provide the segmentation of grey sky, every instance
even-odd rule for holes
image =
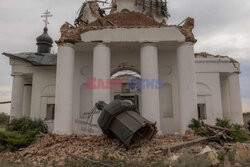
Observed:
[[[169,20],[169,24],[178,24],[189,16],[195,18],[195,35],[198,41],[195,47],[195,52],[206,51],[214,54],[227,55],[240,61],[242,68],[241,83],[244,111],[250,111],[250,55],[247,53],[250,53],[250,18],[250,0],[168,0],[168,5],[171,16]],[[82,0],[25,0],[1,0],[0,7],[0,52],[9,52],[13,53],[27,51],[36,51],[35,38],[41,34],[44,24],[40,16],[47,8],[55,17],[50,18],[49,33],[55,41],[59,38],[60,26],[66,21],[73,23],[77,11],[84,1]],[[10,98],[11,82],[9,60],[3,56],[0,56],[0,101],[5,100]],[[1,107],[0,105],[0,112],[8,110],[7,106]],[[53,51],[56,52],[56,46],[54,45]]]

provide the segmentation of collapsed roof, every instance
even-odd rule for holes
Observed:
[[[110,14],[106,15],[104,9],[100,8],[97,1],[88,1],[83,4],[80,11],[79,15],[76,20],[74,26],[66,22],[61,28],[61,36],[57,43],[65,43],[67,42],[72,43],[81,42],[81,34],[85,33],[85,32],[103,29],[128,28],[149,28],[174,27],[178,28],[181,33],[186,37],[186,42],[197,42],[192,31],[194,27],[194,19],[189,17],[185,20],[183,25],[167,25],[164,19],[160,22],[155,18],[160,16],[164,18],[169,16],[167,9],[166,2],[158,0],[136,0],[134,5],[142,6],[142,9],[150,9],[146,12],[139,12],[139,9],[135,11],[133,10],[125,9],[118,11],[116,9],[118,4],[116,4],[116,1],[112,1]],[[156,17],[154,17],[153,13],[156,13]]]

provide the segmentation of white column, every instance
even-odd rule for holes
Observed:
[[[230,106],[230,99],[229,84],[228,78],[224,78],[224,77],[220,80],[221,84],[221,96],[223,116],[223,118],[229,120],[231,119]]]
[[[24,80],[23,76],[19,75],[14,75],[13,78],[12,93],[11,106],[10,119],[17,119],[22,118],[22,113],[23,97],[24,81]]]
[[[110,78],[111,68],[111,56],[110,49],[107,45],[102,43],[99,43],[94,47],[93,52],[93,77],[97,79],[95,80],[102,79],[105,84],[106,84],[106,80]],[[93,89],[93,107],[97,101],[103,101],[107,103],[107,104],[110,103],[111,99],[111,90],[109,89]],[[99,114],[95,114],[93,117],[92,124],[94,125],[98,125],[97,121],[99,117]]]
[[[74,46],[71,44],[63,44],[58,47],[57,64],[56,86],[56,90],[55,111],[54,133],[61,134],[72,134],[73,132],[73,89],[74,71],[75,57],[75,53]]]
[[[22,116],[26,118],[30,118],[31,104],[31,99],[32,85],[28,84],[25,84],[24,86],[23,97],[23,101],[22,112]]]
[[[161,132],[160,121],[160,117],[159,96],[159,89],[157,89],[149,87],[149,89],[142,89],[141,94],[142,110],[141,112],[143,117],[147,119],[152,122],[156,122],[157,127],[159,131],[160,132]],[[158,50],[156,46],[152,43],[143,43],[141,47],[141,54],[140,58],[141,64],[141,75],[142,79],[150,79],[148,80],[154,79],[158,79]]]
[[[242,104],[241,101],[240,85],[239,80],[239,75],[238,73],[234,73],[228,76],[229,83],[230,101],[230,105],[231,121],[232,123],[243,124]]]
[[[192,118],[198,118],[197,109],[197,101],[196,80],[195,61],[194,54],[193,43],[183,43],[178,46],[177,51],[177,62],[179,89],[179,99],[180,129],[180,133],[183,135],[188,128],[188,126],[191,122]]]

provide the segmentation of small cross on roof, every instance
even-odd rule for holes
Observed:
[[[43,13],[45,14],[41,15],[41,17],[46,19],[42,20],[45,22],[45,25],[46,29],[48,24],[49,24],[48,18],[53,16],[47,9],[46,12]]]

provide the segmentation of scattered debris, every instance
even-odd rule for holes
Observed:
[[[197,155],[202,155],[210,152],[214,152],[213,151],[209,146],[207,146]]]
[[[156,135],[150,142],[146,140],[139,144],[135,144],[130,147],[128,151],[119,140],[115,139],[110,139],[103,135],[101,136],[92,136],[86,135],[82,136],[72,135],[61,135],[49,134],[36,141],[28,147],[20,150],[16,152],[5,152],[0,154],[0,160],[8,160],[12,162],[22,162],[25,160],[29,161],[36,165],[42,165],[44,164],[48,166],[54,163],[62,165],[69,156],[66,154],[71,154],[97,161],[102,161],[104,156],[111,160],[120,160],[143,161],[149,159],[154,159],[163,158],[166,156],[163,154],[155,154],[155,152],[159,151],[163,148],[168,146],[187,141],[182,136],[174,135],[170,135],[160,136]],[[200,136],[193,136],[194,139]]]
[[[212,149],[207,145],[198,155],[198,156],[201,155],[207,155],[207,156],[210,160],[213,166],[215,166],[219,164],[220,162],[219,158],[218,160],[218,155],[214,149]]]
[[[140,162],[145,163],[154,160],[155,162],[168,160],[175,161],[185,161],[182,158],[182,154],[188,151],[195,157],[206,157],[209,159],[215,159],[214,162],[218,162],[216,158],[220,160],[220,164],[224,164],[224,157],[228,154],[230,163],[234,166],[240,163],[243,166],[249,166],[250,158],[249,159],[250,145],[246,143],[226,143],[218,149],[214,146],[214,142],[201,142],[187,148],[187,146],[183,147],[174,151],[170,154],[166,154],[161,148],[168,148],[172,146],[203,138],[195,135],[191,137],[192,132],[191,132],[184,136],[176,135],[168,135],[160,136],[156,135],[150,142],[146,140],[138,144],[134,144],[128,149],[125,148],[119,140],[107,138],[106,136],[93,136],[85,135],[81,136],[73,135],[62,135],[48,134],[36,141],[28,147],[15,152],[5,152],[0,154],[0,161],[2,160],[20,163],[25,161],[30,162],[37,166],[52,166],[52,164],[64,165],[65,161],[69,158],[77,159],[81,158],[80,162],[87,161],[95,163],[103,163],[107,165],[111,165],[126,162]],[[208,145],[212,150],[216,149],[217,156],[211,155],[215,153],[207,153],[205,155],[197,155]],[[220,150],[225,150],[223,154]]]
[[[217,157],[217,156],[216,152],[211,151],[211,152],[206,153],[206,154],[210,160],[213,166],[217,166],[220,162],[220,161]]]
[[[68,153],[67,155],[76,160],[82,161],[92,166],[105,167],[112,167],[112,166],[99,161],[95,161],[87,158],[82,157],[72,154]]]
[[[196,144],[200,144],[200,143],[209,141],[215,138],[216,137],[202,137],[204,138],[200,138],[190,141],[189,141],[182,143],[171,146],[170,146],[167,148],[162,149],[162,152],[171,152],[176,151],[183,148],[192,146]]]

